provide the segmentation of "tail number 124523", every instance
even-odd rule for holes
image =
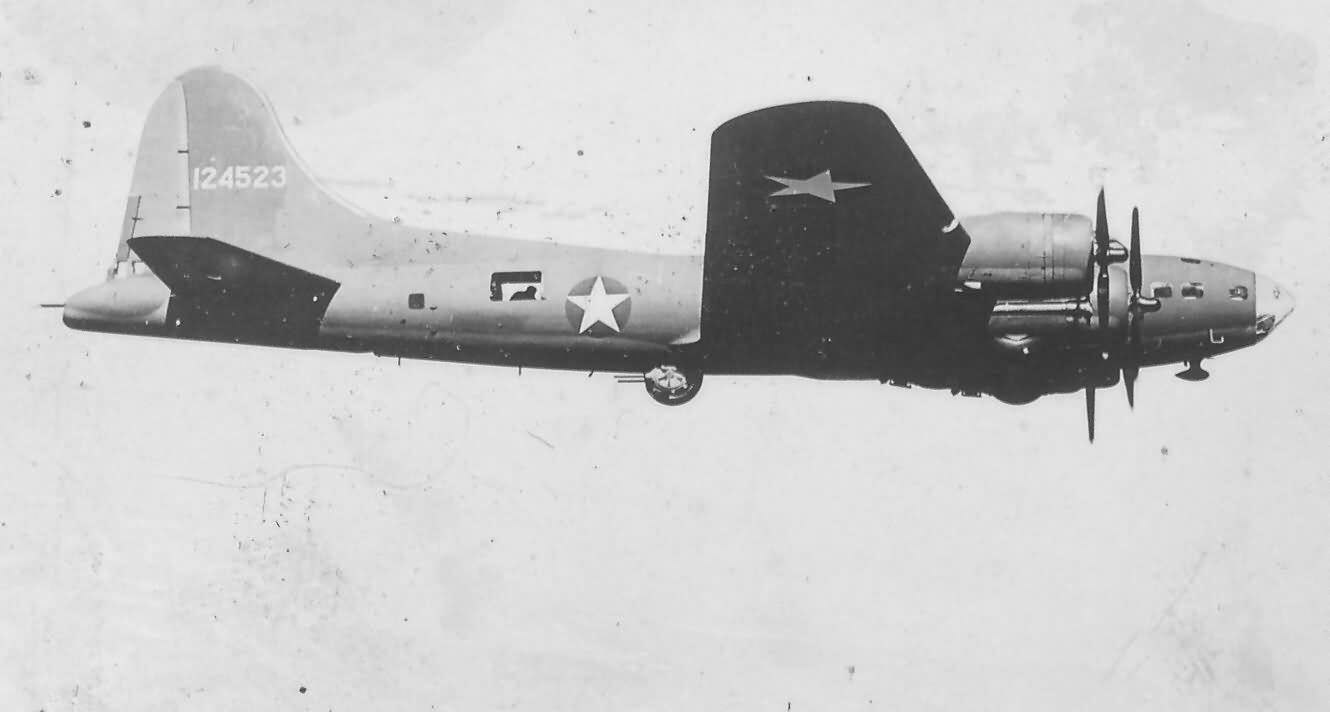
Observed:
[[[287,181],[286,168],[283,164],[269,166],[261,165],[243,165],[227,166],[219,171],[218,167],[212,165],[195,167],[192,172],[192,189],[198,190],[233,189],[239,190],[252,189],[278,189],[285,186]]]

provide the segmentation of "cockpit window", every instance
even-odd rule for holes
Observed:
[[[1204,284],[1197,282],[1189,282],[1182,285],[1181,290],[1181,296],[1185,299],[1198,299],[1204,297]]]
[[[1236,301],[1244,301],[1248,299],[1249,295],[1248,289],[1244,286],[1233,286],[1229,291],[1229,298]]]
[[[1173,288],[1171,284],[1164,282],[1152,282],[1150,286],[1152,296],[1155,298],[1169,298],[1173,296]]]

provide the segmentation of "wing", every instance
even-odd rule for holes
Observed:
[[[219,340],[248,341],[288,346],[312,345],[331,298],[340,286],[338,282],[211,238],[168,236],[146,236],[129,240],[129,246],[172,291],[166,319],[184,336]]]
[[[789,372],[828,376],[877,375],[884,363],[917,336],[938,302],[950,293],[969,239],[889,118],[875,106],[837,102],[814,102],[768,108],[732,119],[713,132],[712,143],[701,331],[709,371]]]

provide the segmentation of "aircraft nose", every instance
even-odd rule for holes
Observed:
[[[1255,305],[1257,317],[1256,332],[1258,336],[1267,335],[1286,318],[1294,310],[1295,302],[1292,293],[1269,277],[1257,274],[1255,278]]]

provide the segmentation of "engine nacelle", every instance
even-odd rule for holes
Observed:
[[[1094,311],[1089,301],[1081,299],[1035,301],[1023,300],[1004,300],[996,302],[989,323],[989,332],[994,335],[1015,334],[1041,335],[1058,334],[1081,330],[1090,326],[1094,318]]]
[[[1081,215],[1042,213],[1016,213],[1012,212],[973,216],[960,221],[972,240],[958,273],[958,285],[980,290],[996,299],[1022,299],[1027,300],[1072,299],[1084,296],[1090,289],[1093,273],[1091,258],[1093,247],[1093,227],[1090,218]]]
[[[999,300],[993,306],[988,325],[988,331],[1001,352],[1023,356],[1027,356],[1038,352],[1040,346],[1050,338],[1057,342],[1065,344],[1077,338],[1084,338],[1096,343],[1100,337],[1100,316],[1097,312],[1097,301],[1093,292],[1085,297],[1073,299],[1025,300]],[[1126,327],[1129,298],[1128,279],[1124,269],[1112,265],[1109,269],[1109,310],[1106,315],[1108,331],[1117,339]]]

